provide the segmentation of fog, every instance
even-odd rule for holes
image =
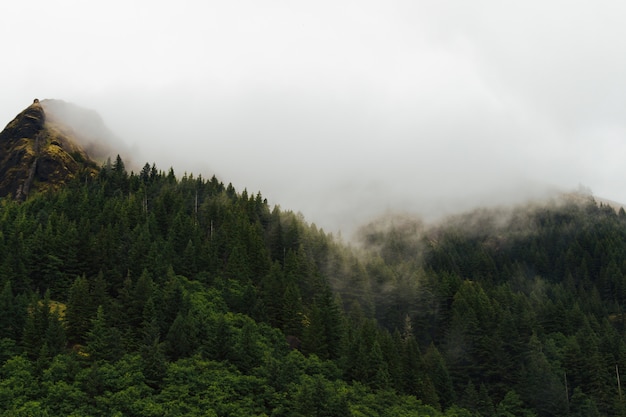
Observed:
[[[79,106],[62,100],[52,99],[45,99],[40,101],[44,110],[46,123],[49,123],[64,134],[77,141],[81,148],[96,162],[102,164],[118,155],[122,156],[126,164],[133,165],[133,153],[122,140],[111,131],[101,118],[97,111]],[[134,167],[135,172],[139,171],[138,167]]]
[[[56,2],[33,0],[0,6],[5,21],[0,29],[0,46],[7,63],[0,74],[0,123],[7,123],[36,97],[61,99],[96,111],[140,165],[147,161],[166,171],[172,165],[179,176],[188,171],[232,183],[238,190],[261,191],[271,204],[303,213],[306,219],[329,231],[350,235],[360,225],[381,214],[400,211],[416,214],[427,220],[481,205],[505,204],[537,199],[555,192],[589,187],[595,195],[626,203],[625,141],[626,59],[626,5],[618,1],[593,2],[543,1],[518,2],[480,1],[320,1],[308,4],[284,1],[184,1],[177,3],[154,1],[89,3],[67,0]]]

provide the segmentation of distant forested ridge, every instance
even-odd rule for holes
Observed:
[[[359,243],[347,245],[292,212],[269,206],[261,194],[238,190],[217,180],[165,172],[147,163],[139,173],[128,172],[120,157],[102,166],[94,177],[75,179],[59,190],[36,193],[21,203],[9,198],[0,199],[0,411],[0,416],[561,416],[626,415],[619,378],[626,369],[625,319],[626,289],[626,214],[592,201],[565,201],[508,209],[475,211],[432,227],[403,217],[363,227]]]

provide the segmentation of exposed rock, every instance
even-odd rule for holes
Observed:
[[[13,119],[0,134],[0,197],[11,195],[20,200],[26,199],[29,193],[35,190],[55,189],[80,175],[94,176],[97,172],[97,165],[78,144],[67,127],[53,121],[48,121],[43,106],[36,98],[33,103]]]

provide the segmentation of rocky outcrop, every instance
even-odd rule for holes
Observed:
[[[31,192],[57,188],[80,175],[94,176],[97,172],[97,165],[67,132],[67,128],[54,123],[47,120],[45,111],[40,101],[36,99],[33,103],[13,119],[0,134],[0,197],[11,196],[20,200],[25,200]]]

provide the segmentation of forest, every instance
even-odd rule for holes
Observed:
[[[0,416],[611,416],[626,416],[626,405],[620,379],[626,369],[625,307],[626,303],[626,213],[595,202],[591,196],[501,209],[479,209],[430,226],[408,217],[386,218],[362,227],[357,241],[348,243],[306,222],[302,215],[270,205],[260,192],[237,191],[231,184],[186,174],[179,178],[147,163],[139,173],[128,172],[120,157],[103,165],[96,176],[80,176],[59,190],[37,193],[20,203],[9,197],[0,200]]]

